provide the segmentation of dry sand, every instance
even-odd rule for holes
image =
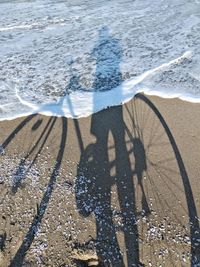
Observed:
[[[189,103],[176,99],[165,99],[139,95],[126,105],[110,108],[87,118],[76,120],[35,115],[10,121],[0,122],[0,244],[0,266],[71,266],[129,266],[200,266],[200,233],[199,229],[200,199],[199,195],[200,189],[200,105]]]

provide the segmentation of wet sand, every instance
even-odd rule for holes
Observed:
[[[35,115],[10,121],[0,122],[0,244],[0,266],[129,266],[194,266],[200,262],[200,231],[199,227],[200,201],[199,193],[200,155],[199,151],[200,143],[200,105],[186,102],[176,99],[163,99],[151,96],[138,95],[127,104],[107,109],[88,117],[76,120]]]

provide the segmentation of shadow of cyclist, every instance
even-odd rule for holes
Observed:
[[[122,267],[126,265],[119,246],[116,227],[113,218],[113,212],[111,204],[111,196],[112,198],[111,186],[116,185],[122,223],[121,231],[123,232],[126,249],[127,266],[142,266],[139,262],[139,255],[138,234],[136,220],[135,194],[134,189],[133,175],[125,138],[125,126],[123,116],[122,106],[116,106],[101,111],[92,115],[91,124],[91,134],[96,137],[96,142],[89,145],[82,152],[80,160],[76,182],[76,199],[78,209],[81,215],[85,217],[92,213],[94,214],[96,221],[96,247],[97,253],[102,262],[109,266]],[[119,41],[110,34],[107,27],[103,27],[99,32],[99,37],[92,52],[92,57],[96,59],[96,73],[94,81],[94,91],[100,91],[108,90],[119,85],[122,81],[119,65],[121,61],[122,51]],[[115,160],[110,163],[108,153],[109,151],[108,142],[109,133],[113,136]],[[112,165],[115,164],[116,175],[112,177],[111,172]],[[94,92],[93,100],[94,110],[98,100]],[[142,179],[140,176],[141,170],[138,177],[141,185]],[[123,94],[119,86],[118,94]]]

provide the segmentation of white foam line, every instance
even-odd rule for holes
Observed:
[[[13,30],[18,29],[29,29],[33,27],[39,25],[36,23],[32,23],[34,24],[26,25],[19,25],[6,27],[0,28],[0,32]]]
[[[154,74],[158,72],[168,68],[173,65],[178,64],[180,64],[183,60],[187,58],[188,59],[192,57],[192,51],[186,51],[183,55],[175,59],[170,61],[171,62],[165,63],[163,64],[158,67],[147,71],[141,75],[140,75],[133,80],[132,79],[128,81],[127,82],[127,83],[131,83],[133,85],[139,84],[140,83],[145,79],[153,74]]]
[[[36,26],[43,26],[47,27],[49,25],[46,25],[44,20],[43,19],[42,23],[35,22],[30,24],[13,25],[10,25],[6,27],[2,27],[0,28],[0,32],[9,31],[15,30],[18,29],[30,29]],[[61,24],[66,25],[66,24],[65,20],[57,18],[54,18],[53,20],[48,23],[55,24],[53,23],[58,24],[59,22],[61,26]]]
[[[57,116],[59,117],[64,116],[70,118],[75,118],[86,117],[94,113],[111,106],[114,106],[126,103],[132,99],[134,95],[140,92],[143,92],[147,94],[152,95],[152,94],[167,98],[172,98],[177,97],[184,100],[188,100],[192,102],[200,102],[200,99],[196,99],[192,97],[178,94],[161,92],[155,91],[150,88],[145,87],[141,84],[145,79],[159,72],[169,68],[175,64],[180,64],[184,59],[192,57],[192,51],[187,51],[181,56],[167,63],[165,63],[156,68],[147,71],[135,78],[124,82],[119,86],[111,90],[102,92],[74,92],[61,98],[56,102],[48,103],[50,104],[37,105],[29,102],[23,99],[16,89],[16,95],[21,104],[32,109],[25,113],[19,114],[15,116],[7,118],[8,120],[19,117],[32,114],[38,113],[49,116]],[[4,118],[0,120],[6,120]]]

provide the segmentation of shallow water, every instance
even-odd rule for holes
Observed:
[[[52,115],[75,117],[86,116],[108,106],[128,101],[136,93],[141,91],[166,97],[178,97],[190,101],[200,102],[200,44],[199,40],[200,24],[200,1],[190,1],[186,0],[174,1],[170,0],[164,1],[153,0],[152,2],[125,0],[96,1],[77,0],[71,1],[39,0],[37,1],[0,1],[0,119],[2,120],[36,112]],[[110,101],[105,90],[111,90],[109,94]],[[169,63],[162,68],[164,63]],[[180,57],[186,52],[186,56]],[[181,61],[176,59],[181,57]]]

